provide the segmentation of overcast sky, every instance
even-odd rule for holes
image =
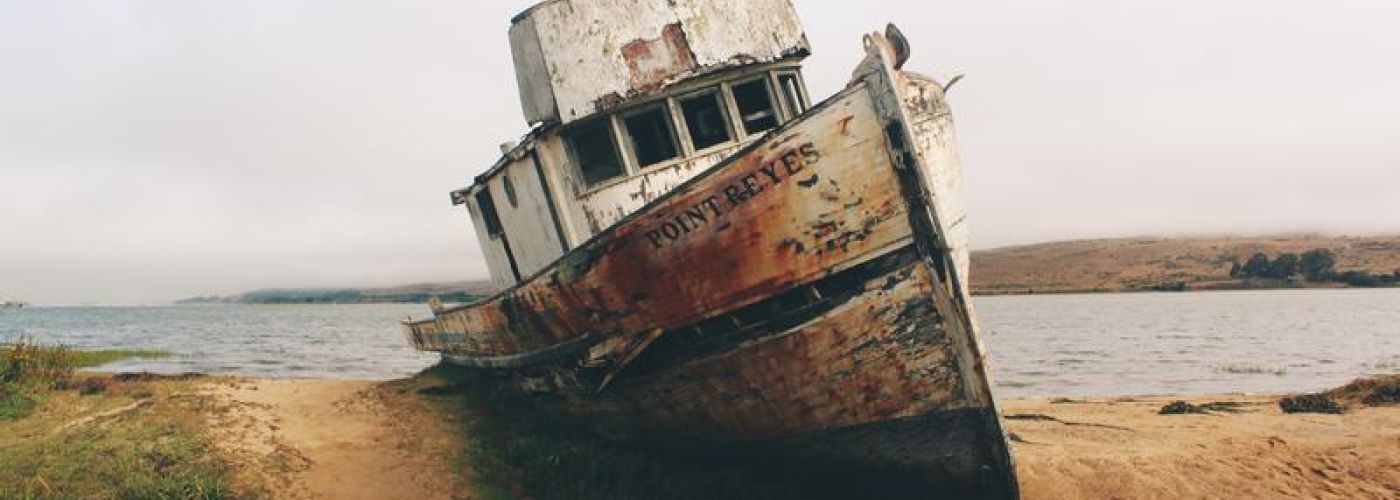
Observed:
[[[506,35],[509,19],[530,1],[117,1],[0,0],[0,294],[41,303],[154,303],[199,294],[227,294],[261,287],[366,286],[485,277],[485,267],[464,211],[450,206],[447,191],[464,186],[498,155],[497,144],[523,133]],[[1078,2],[796,1],[814,52],[805,69],[814,98],[837,91],[860,56],[859,35],[894,20],[915,48],[909,67],[939,77],[968,74],[949,95],[961,134],[974,246],[985,247],[1058,239],[1149,234],[1299,231],[1348,233],[1400,231],[1400,1],[1082,1]]]

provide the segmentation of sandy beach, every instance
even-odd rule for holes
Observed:
[[[1224,410],[1203,414],[1159,415],[1161,406],[1183,398],[1029,399],[1004,401],[1002,407],[1014,446],[1024,499],[1129,498],[1396,498],[1400,493],[1400,407],[1361,408],[1342,415],[1282,413],[1275,397],[1228,395],[1186,398],[1194,404],[1225,402]],[[448,467],[461,444],[453,429],[455,417],[436,413],[422,395],[398,382],[275,380],[238,380],[209,386],[224,405],[212,422],[243,469],[241,475],[249,484],[259,482],[274,498],[473,498],[470,480],[458,472],[470,467]]]
[[[1302,498],[1391,499],[1400,497],[1400,407],[1362,408],[1341,415],[1319,414],[1285,414],[1279,409],[1277,397],[1233,396],[1185,397],[1192,404],[1216,402],[1238,403],[1233,412],[1175,415],[1157,414],[1165,404],[1184,398],[1161,397],[1070,400],[1034,399],[1006,401],[1002,407],[1013,441],[1022,493],[1025,499],[1128,498],[1154,499],[1201,498]]]

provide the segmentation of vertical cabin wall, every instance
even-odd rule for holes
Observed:
[[[505,241],[498,235],[492,235],[488,232],[475,196],[467,196],[464,204],[467,208],[485,260],[487,264],[492,284],[498,289],[504,289],[514,285],[515,280],[511,270],[505,247]]]
[[[522,278],[529,276],[553,262],[565,252],[550,210],[551,201],[547,199],[531,155],[525,154],[521,158],[510,163],[486,183],[486,188],[490,189],[517,268]],[[503,274],[510,275],[511,271],[508,262]],[[493,269],[493,277],[498,273]]]

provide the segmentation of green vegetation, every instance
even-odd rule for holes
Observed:
[[[181,392],[193,392],[192,382],[119,382],[104,376],[76,375],[74,384],[101,388],[100,392],[82,396],[78,390],[54,390],[31,417],[0,422],[0,498],[93,498],[214,499],[234,497],[229,488],[230,466],[218,458],[204,433],[199,397],[181,397]]]
[[[201,399],[187,381],[159,381],[149,377],[125,377],[76,373],[77,367],[92,366],[130,357],[159,357],[166,353],[151,351],[75,351],[62,346],[45,346],[24,338],[0,347],[0,451],[0,498],[126,498],[203,499],[231,497],[228,486],[229,467],[216,456],[202,433]]]
[[[1242,374],[1260,374],[1283,375],[1287,373],[1286,368],[1276,368],[1266,367],[1254,364],[1244,363],[1233,363],[1215,367],[1214,371],[1219,373]]]
[[[110,350],[71,350],[74,366],[78,368],[94,367],[117,361],[129,359],[156,359],[168,357],[172,354],[168,351],[114,349]]]
[[[1288,252],[1281,253],[1271,260],[1266,253],[1255,253],[1241,265],[1236,259],[1230,271],[1230,276],[1238,278],[1301,279],[1311,282],[1323,283],[1328,282],[1342,283],[1356,287],[1375,287],[1400,285],[1400,269],[1389,273],[1374,274],[1364,270],[1337,271],[1336,267],[1337,259],[1334,253],[1326,249],[1314,249],[1300,254]]]
[[[38,405],[43,394],[66,383],[72,378],[75,368],[73,352],[66,348],[41,346],[26,338],[22,338],[17,341],[0,347],[0,420],[18,419],[27,415]]]
[[[48,346],[39,344],[28,338],[23,337],[0,347],[0,420],[21,418],[33,411],[47,393],[55,389],[69,388],[73,386],[75,369],[96,366],[124,359],[137,358],[156,358],[168,356],[169,352],[142,350],[75,350],[62,346]]]
[[[851,491],[841,491],[839,477],[777,468],[781,465],[729,456],[720,457],[686,453],[634,441],[604,438],[592,429],[504,388],[502,381],[485,374],[440,364],[411,379],[412,389],[427,396],[446,412],[460,416],[464,454],[458,464],[470,464],[474,488],[486,498],[585,499],[650,499],[655,498],[806,499],[853,496]]]

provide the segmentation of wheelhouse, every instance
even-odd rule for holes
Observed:
[[[589,238],[808,109],[811,103],[799,65],[809,50],[788,0],[727,1],[555,0],[534,6],[513,20],[511,38],[523,110],[535,128],[517,144],[502,145],[503,156],[468,187],[452,192],[452,200],[469,210],[495,286],[510,287],[542,269]],[[751,25],[726,21],[738,17],[771,21],[748,32],[716,31],[715,27]],[[576,31],[590,17],[608,19],[609,32]]]

